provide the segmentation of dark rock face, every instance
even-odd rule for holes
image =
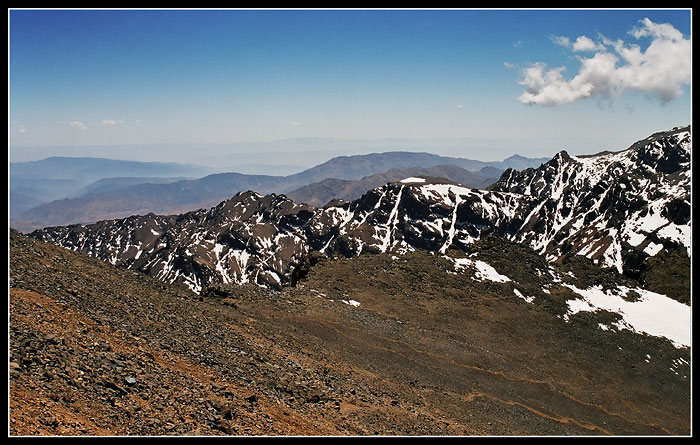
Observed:
[[[409,178],[371,190],[353,202],[338,202],[319,208],[297,204],[283,195],[262,196],[253,192],[240,193],[215,207],[175,216],[146,215],[98,223],[41,229],[31,236],[91,255],[111,263],[147,273],[167,282],[183,284],[196,292],[216,283],[252,283],[276,289],[294,282],[292,274],[309,252],[351,257],[366,253],[392,253],[400,255],[420,249],[444,254],[450,248],[466,251],[473,242],[490,233],[529,246],[552,262],[572,255],[583,255],[599,265],[638,276],[641,262],[665,248],[690,249],[690,126],[652,135],[621,152],[578,157],[562,152],[538,168],[518,171],[509,168],[489,190],[478,190],[434,178]]]
[[[111,263],[141,271],[165,281],[186,285],[197,292],[212,283],[251,282],[270,287],[277,287],[283,284],[281,276],[288,277],[293,264],[308,250],[300,240],[303,236],[303,227],[314,214],[311,207],[295,204],[281,195],[261,196],[250,192],[241,194],[207,211],[202,210],[172,217],[162,217],[153,215],[101,222],[88,226],[70,226],[36,231],[34,237],[62,245],[73,250],[84,252]]]

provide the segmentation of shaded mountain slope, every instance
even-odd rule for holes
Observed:
[[[88,185],[74,193],[70,198],[80,197],[92,194],[107,192],[113,190],[136,185],[148,183],[170,183],[182,180],[187,180],[193,178],[175,177],[111,177],[107,178],[102,178]]]

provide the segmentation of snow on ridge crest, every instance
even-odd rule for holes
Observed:
[[[424,183],[427,181],[423,178],[417,177],[410,177],[403,179],[400,181],[398,181],[405,184],[408,183]]]

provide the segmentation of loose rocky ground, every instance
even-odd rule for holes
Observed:
[[[353,259],[325,259],[311,267],[294,287],[275,292],[249,286],[215,288],[201,295],[14,233],[10,235],[10,435],[201,435],[355,435],[686,435],[690,433],[689,349],[676,349],[667,341],[626,331],[600,330],[597,324],[610,313],[578,313],[567,323],[560,318],[569,289],[552,287],[549,295],[538,291],[538,256],[493,241],[478,245],[483,256],[510,262],[509,276],[523,283],[529,278],[537,304],[530,304],[514,295],[511,283],[477,282],[466,273],[456,273],[450,260],[421,251],[398,258],[387,255],[362,255]],[[581,273],[586,264],[563,265],[562,274],[575,265],[577,274],[591,280],[608,278]]]

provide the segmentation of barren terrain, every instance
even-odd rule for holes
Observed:
[[[10,243],[10,368],[9,429],[11,435],[355,435],[686,435],[690,433],[689,348],[676,348],[666,340],[623,330],[603,330],[598,327],[610,313],[581,311],[566,322],[560,317],[568,289],[551,287],[551,294],[537,293],[537,304],[530,304],[513,294],[512,283],[480,282],[465,273],[453,272],[451,261],[421,250],[398,258],[387,254],[321,260],[294,286],[275,292],[252,286],[215,287],[201,295],[11,232]],[[480,243],[484,257],[517,259],[508,274],[524,283],[529,276],[535,293],[539,257],[524,247],[492,241]],[[587,280],[609,280],[592,268]],[[588,266],[575,264],[577,275]],[[574,265],[562,264],[562,274]]]

